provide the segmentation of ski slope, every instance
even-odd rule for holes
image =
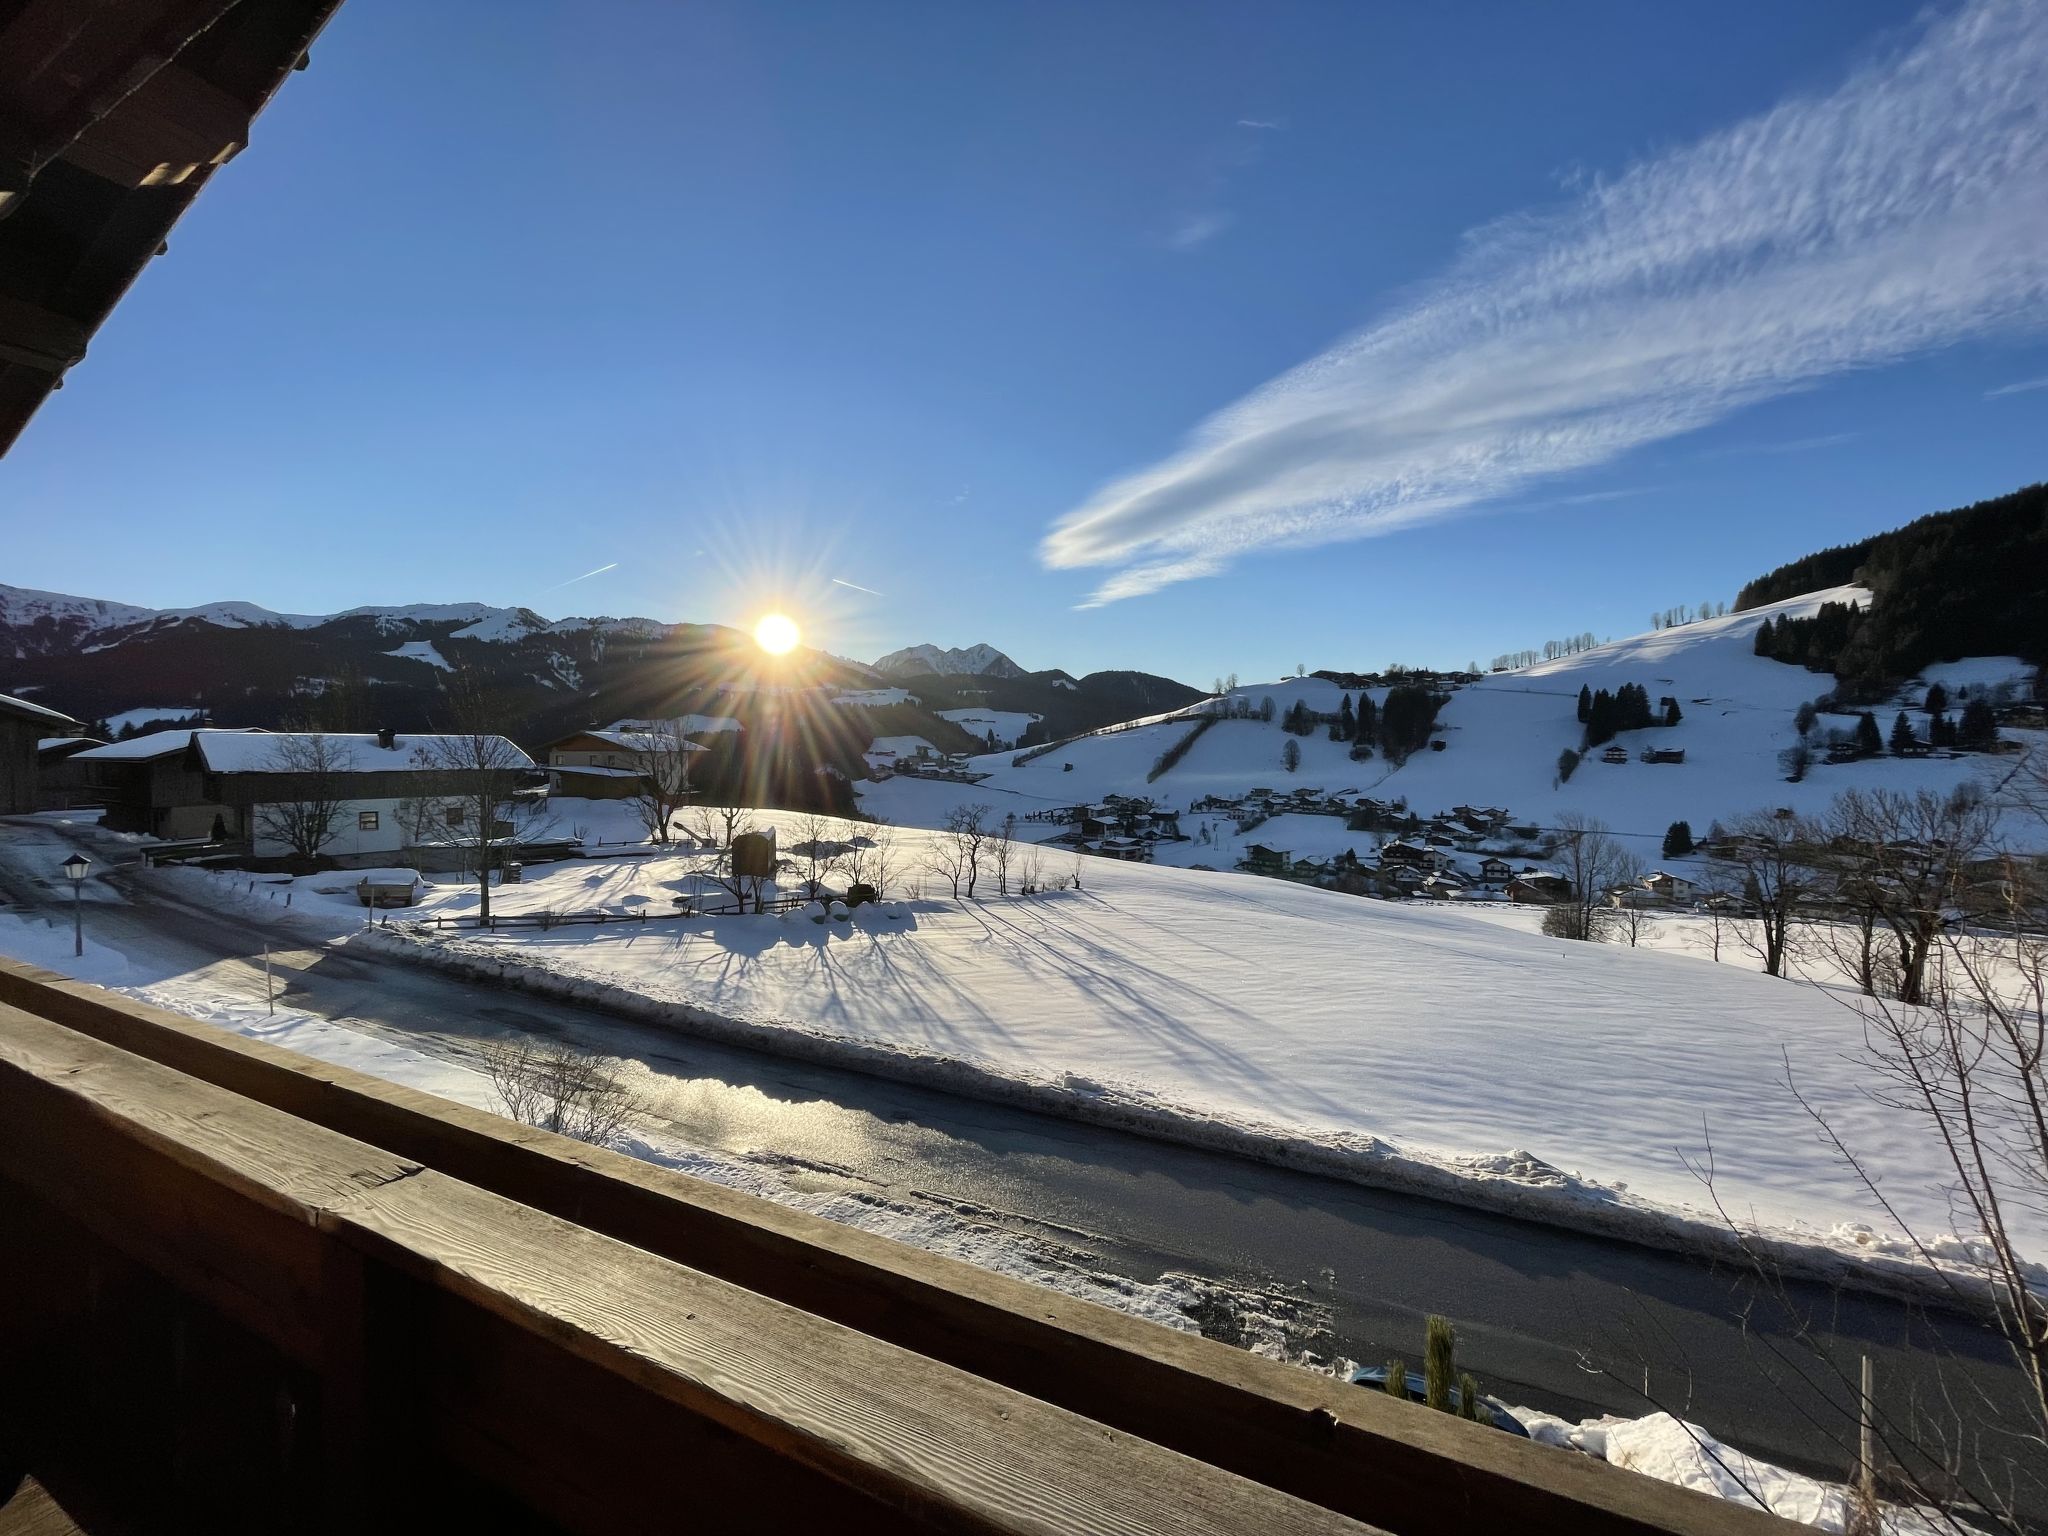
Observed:
[[[1946,789],[1969,779],[1993,790],[2013,768],[2012,756],[1868,760],[1837,766],[1818,761],[1800,785],[1786,782],[1779,755],[1798,740],[1794,712],[1832,687],[1833,677],[1753,655],[1755,632],[1767,618],[1810,615],[1825,601],[1867,601],[1866,590],[1846,585],[1744,612],[1620,640],[1565,658],[1490,677],[1453,691],[1433,732],[1446,749],[1418,752],[1397,768],[1381,756],[1357,762],[1324,732],[1290,738],[1275,721],[1224,720],[1211,727],[1171,772],[1147,783],[1156,758],[1191,728],[1179,719],[1080,740],[1015,768],[1009,754],[990,754],[973,763],[991,777],[974,786],[903,780],[859,788],[863,811],[908,825],[938,825],[953,804],[984,802],[1001,814],[1094,801],[1112,793],[1145,795],[1182,811],[1201,796],[1303,788],[1405,801],[1423,816],[1459,804],[1503,807],[1521,820],[1549,826],[1565,811],[1598,817],[1617,831],[1655,838],[1680,818],[1702,833],[1712,822],[1765,806],[1818,814],[1846,788]],[[1613,691],[1629,682],[1680,702],[1681,723],[1620,735],[1631,761],[1611,766],[1590,752],[1567,784],[1557,783],[1558,755],[1583,739],[1576,704],[1581,687]],[[1323,679],[1308,677],[1240,687],[1231,694],[1257,705],[1270,697],[1277,717],[1298,699],[1315,711],[1334,711],[1347,691]],[[1977,658],[1928,669],[1951,689],[2025,679],[2029,670],[2013,658]],[[1684,764],[1651,766],[1636,758],[1647,745],[1684,748]],[[1817,735],[1853,726],[1853,716],[1822,715]],[[1290,775],[1281,758],[1289,740],[1301,748],[1300,769]],[[1887,733],[1898,703],[1872,707]],[[1199,857],[1182,845],[1160,857],[1185,862]],[[2041,733],[2006,733],[2031,747]],[[1369,690],[1383,704],[1387,689]]]

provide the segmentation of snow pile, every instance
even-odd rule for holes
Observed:
[[[1042,718],[1037,713],[964,708],[938,711],[938,717],[957,724],[970,735],[980,740],[992,732],[1002,746],[1013,746],[1027,727]]]
[[[1663,1412],[1632,1420],[1610,1416],[1572,1423],[1535,1408],[1515,1407],[1509,1410],[1539,1443],[1571,1449],[1638,1473],[1726,1500],[1754,1505],[1781,1517],[1831,1533],[1848,1531],[1854,1508],[1850,1490],[1762,1462],[1724,1443],[1702,1428]],[[1952,1536],[1956,1527],[1933,1512],[1889,1504],[1881,1510],[1881,1527],[1886,1536]]]

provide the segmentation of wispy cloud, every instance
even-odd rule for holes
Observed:
[[[1284,125],[1279,121],[1248,118],[1241,118],[1236,121],[1236,127],[1254,130],[1265,131],[1284,131]]]
[[[886,595],[871,588],[838,578],[828,578],[832,585],[833,584],[880,598]]]
[[[1167,244],[1177,250],[1192,250],[1212,239],[1229,226],[1232,217],[1224,210],[1214,209],[1184,216],[1167,237]]]
[[[2006,385],[1985,392],[1984,398],[1991,399],[2022,393],[2048,389],[2048,375]]]
[[[563,581],[545,590],[551,592],[618,568],[620,562],[615,561]]]
[[[1698,142],[1642,161],[1555,209],[1505,220],[1472,233],[1460,261],[1408,305],[1210,418],[1176,454],[1104,488],[1053,525],[1040,551],[1050,567],[1115,567],[1091,600],[1109,602],[1215,572],[1251,550],[1361,537],[1437,520],[1510,495],[1533,480],[1606,463],[1638,446],[1697,429],[1755,403],[1848,370],[1879,366],[1968,336],[2041,323],[2048,303],[2048,9],[2030,0],[1980,0],[1930,24],[1909,44],[1859,68],[1831,95],[1796,98]]]

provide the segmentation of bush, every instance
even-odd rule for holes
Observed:
[[[1560,753],[1556,764],[1558,784],[1568,783],[1581,760],[1581,753],[1568,748]]]
[[[845,896],[845,904],[849,909],[879,900],[879,891],[873,884],[855,883],[848,886]]]

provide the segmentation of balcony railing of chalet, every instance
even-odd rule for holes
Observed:
[[[863,1531],[914,1528],[985,1532],[1573,1532],[1580,1536],[1748,1536],[1792,1529],[1775,1519],[1319,1377],[152,1009],[27,967],[0,961],[0,1498],[27,1471],[87,1530]]]

